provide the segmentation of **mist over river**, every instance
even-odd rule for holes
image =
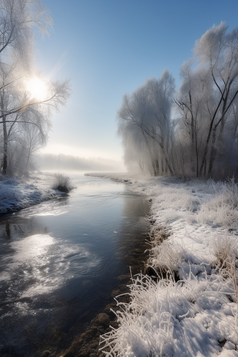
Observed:
[[[149,229],[149,223],[146,217],[149,213],[149,204],[145,197],[131,192],[128,185],[100,178],[74,174],[72,177],[75,188],[68,196],[55,200],[48,201],[12,214],[1,215],[0,221],[0,356],[41,356],[46,347],[56,352],[70,347],[72,341],[84,331],[92,319],[113,301],[112,292],[118,289],[120,277],[129,273],[129,266],[132,266],[132,273],[138,273],[143,266],[143,262],[138,258],[139,250],[144,247],[147,233]]]

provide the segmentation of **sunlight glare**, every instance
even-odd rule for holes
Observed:
[[[31,97],[31,98],[35,98],[37,101],[41,101],[45,99],[46,98],[47,88],[46,84],[40,79],[36,77],[33,78],[28,81],[27,86],[27,91],[30,93]]]

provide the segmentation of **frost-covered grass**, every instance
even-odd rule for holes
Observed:
[[[238,227],[238,186],[233,181],[227,182],[229,183],[218,185],[214,185],[214,192],[213,197],[203,204],[199,213],[199,220],[205,223],[215,224],[223,226],[233,226]]]
[[[54,189],[63,192],[67,193],[74,188],[72,186],[70,177],[64,174],[60,173],[56,173],[54,176],[54,179],[52,185],[52,189]]]
[[[156,275],[160,278],[166,277],[168,279],[175,279],[175,274],[174,274],[181,262],[185,257],[181,245],[177,246],[173,244],[169,241],[165,241],[160,245],[157,244],[152,247],[150,252],[150,256],[147,262],[147,266],[151,267],[155,272]]]
[[[130,287],[131,304],[119,303],[122,309],[116,313],[119,325],[119,329],[114,329],[110,332],[102,336],[101,341],[104,345],[102,351],[105,351],[106,347],[110,347],[110,352],[105,352],[105,356],[137,357],[156,356],[173,357],[210,356],[218,355],[221,351],[220,341],[226,340],[223,356],[228,356],[229,348],[234,350],[238,340],[238,330],[235,323],[233,306],[224,293],[232,293],[232,286],[228,281],[224,281],[219,275],[214,279],[208,278],[200,281],[191,275],[188,280],[177,283],[171,281],[161,280],[157,283],[153,282],[150,278],[141,275],[134,278]]]
[[[192,180],[185,182],[179,179],[163,178],[153,178],[141,179],[114,174],[113,179],[130,183],[129,187],[138,192],[146,194],[151,203],[152,240],[148,264],[158,277],[157,281],[153,281],[151,277],[141,274],[133,278],[130,287],[130,300],[128,304],[120,302],[120,296],[117,301],[121,309],[116,312],[119,328],[112,328],[110,332],[101,337],[101,351],[108,357],[116,356],[131,357],[189,357],[193,356],[202,357],[219,356],[223,357],[238,356],[238,312],[237,308],[238,298],[237,278],[238,256],[238,186],[232,181],[225,183],[209,181]],[[161,226],[166,228],[161,235]],[[177,274],[175,280],[173,272]]]
[[[52,176],[38,173],[26,179],[14,178],[9,178],[2,176],[0,178],[0,214],[14,211],[34,205],[46,200],[53,199],[59,197],[60,193],[55,191],[49,187],[52,180]]]

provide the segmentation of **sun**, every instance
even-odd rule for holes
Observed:
[[[47,95],[47,87],[45,83],[40,79],[36,77],[34,77],[29,80],[27,84],[27,90],[32,98],[36,99],[37,101],[41,101],[45,99]]]

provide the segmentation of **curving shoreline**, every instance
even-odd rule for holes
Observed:
[[[238,296],[236,267],[238,254],[238,212],[236,208],[238,200],[238,189],[236,184],[232,181],[226,183],[209,181],[195,180],[184,181],[177,178],[157,178],[137,179],[128,175],[102,174],[101,177],[105,177],[131,184],[131,189],[141,193],[145,193],[152,202],[151,211],[155,236],[150,252],[149,264],[159,276],[156,282],[143,275],[134,279],[130,287],[130,302],[121,304],[122,310],[117,316],[119,327],[102,336],[104,346],[109,348],[109,352],[104,354],[108,357],[118,355],[134,357],[151,355],[178,356],[237,356],[238,340],[238,330],[236,320],[238,314],[236,300]],[[170,235],[165,239],[160,240],[159,231],[160,226],[168,227]]]

